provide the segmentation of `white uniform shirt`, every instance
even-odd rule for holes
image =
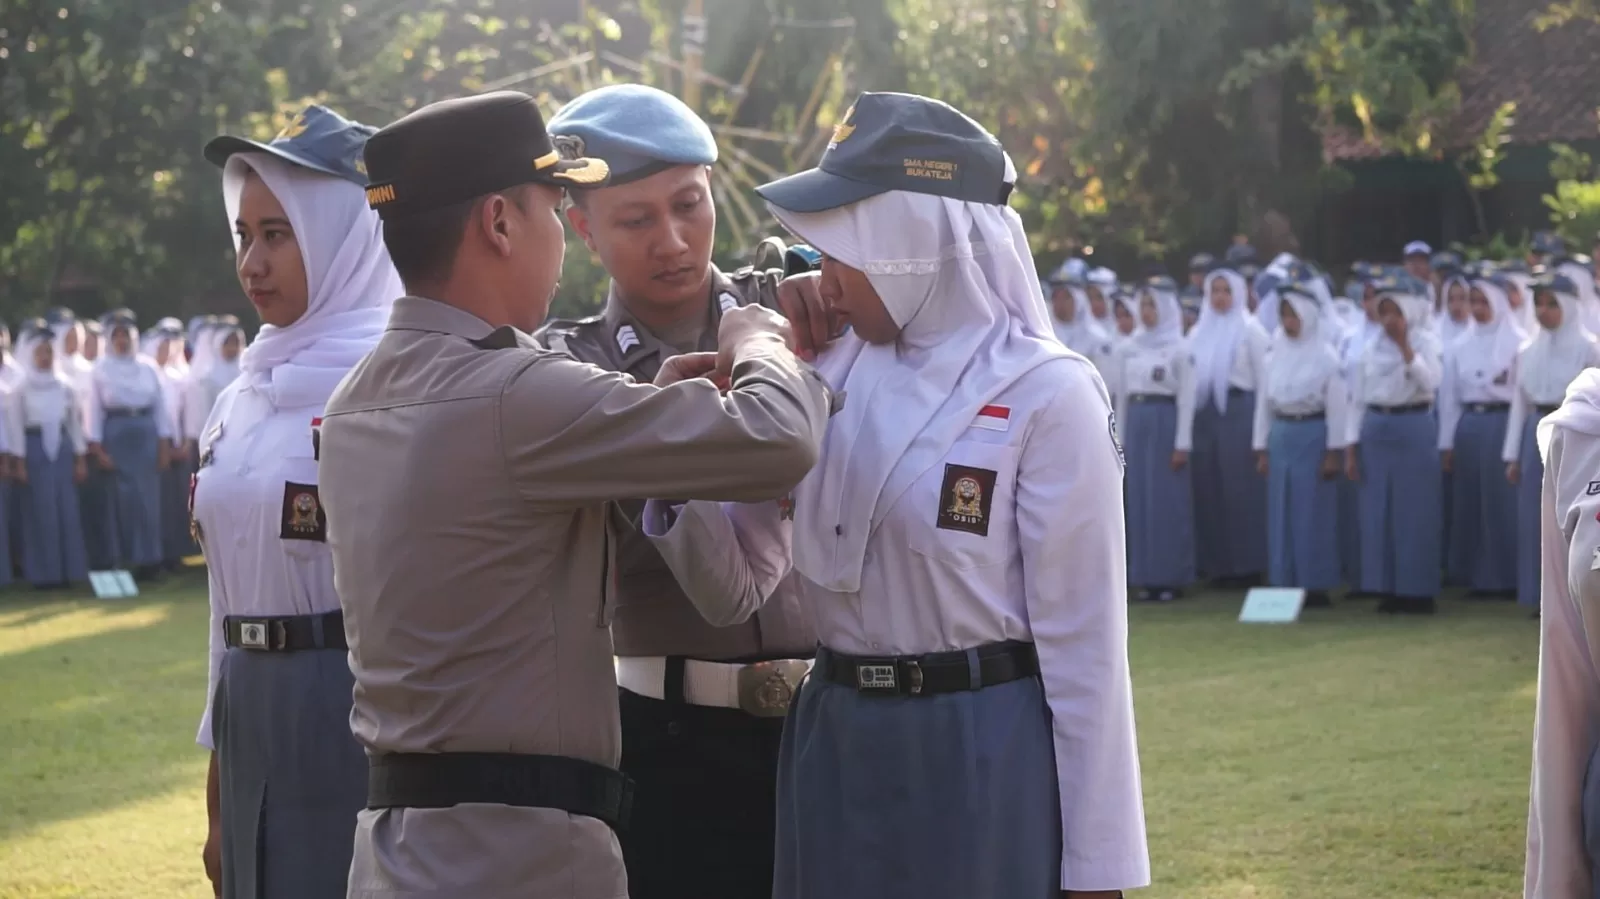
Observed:
[[[1393,346],[1386,335],[1379,334],[1365,347],[1350,388],[1352,407],[1348,416],[1348,444],[1358,445],[1365,411],[1368,406],[1391,408],[1432,402],[1442,378],[1442,362],[1436,339],[1417,328],[1412,328],[1413,358],[1409,364],[1402,362],[1397,351],[1393,354],[1378,352],[1382,346]]]
[[[1063,827],[1062,889],[1134,888],[1150,882],[1127,652],[1126,589],[1120,452],[1109,433],[1109,411],[1082,379],[1063,389],[1062,366],[1082,363],[1057,361],[1033,370],[1001,393],[992,404],[1008,410],[1003,429],[991,415],[979,418],[942,461],[995,473],[987,536],[936,527],[939,510],[948,504],[945,464],[934,465],[906,490],[868,540],[859,593],[834,593],[797,576],[804,607],[810,609],[822,645],[852,655],[909,655],[956,650],[1007,640],[1034,642],[1053,725]],[[747,619],[789,571],[789,522],[774,503],[746,506],[690,502],[669,531],[664,503],[649,504],[644,525],[691,600],[715,622]]]
[[[1543,348],[1537,344],[1524,348],[1513,371],[1513,382],[1514,388],[1502,456],[1503,462],[1520,462],[1524,430],[1531,410],[1535,410],[1539,407],[1557,407],[1564,401],[1566,390],[1565,384],[1556,392],[1552,383],[1550,392],[1536,396],[1522,378],[1518,377],[1523,360],[1528,353],[1538,351]],[[1600,367],[1600,344],[1591,344],[1587,361],[1583,363],[1583,367]],[[1576,378],[1583,368],[1576,368],[1571,373],[1571,378]]]
[[[1451,352],[1444,355],[1442,375],[1438,396],[1440,417],[1439,430],[1439,450],[1453,450],[1455,433],[1465,407],[1476,404],[1508,404],[1513,401],[1515,392],[1511,367],[1493,371],[1487,361],[1464,352]]]
[[[3,430],[3,447],[0,452],[26,457],[27,452],[26,429],[55,419],[55,413],[64,407],[61,424],[66,436],[58,453],[67,452],[75,456],[85,455],[86,443],[79,397],[70,385],[58,381],[45,388],[32,388],[24,381],[8,392],[3,393],[6,426]]]
[[[1121,375],[1117,380],[1116,408],[1119,431],[1127,418],[1130,397],[1141,395],[1173,396],[1176,400],[1177,420],[1174,449],[1187,452],[1192,449],[1192,432],[1196,401],[1196,384],[1192,358],[1185,343],[1179,341],[1154,349],[1143,346],[1135,340],[1127,340],[1119,349]]]
[[[1318,393],[1307,392],[1293,398],[1274,397],[1272,383],[1257,391],[1252,436],[1252,449],[1258,452],[1267,451],[1272,420],[1278,416],[1303,416],[1323,414],[1327,425],[1326,449],[1331,450],[1343,449],[1348,443],[1349,392],[1339,369],[1337,354],[1331,347],[1324,347],[1329,359],[1328,372]]]
[[[290,502],[309,486],[314,496],[318,473],[312,434],[313,421],[323,414],[321,406],[276,410],[263,395],[237,380],[221,394],[199,442],[201,466],[194,485],[193,510],[208,568],[211,615],[207,703],[197,739],[200,744],[212,749],[211,706],[225,650],[223,620],[228,615],[284,616],[331,612],[339,609],[330,552],[324,540],[286,537]]]
[[[105,420],[109,411],[135,409],[149,409],[155,421],[158,437],[168,440],[174,439],[173,420],[166,407],[162,377],[154,362],[140,357],[137,361],[139,374],[138,378],[124,381],[95,376],[92,372],[87,380],[85,430],[87,440],[91,443],[100,443],[103,437]]]
[[[186,406],[184,398],[189,380],[188,368],[180,365],[169,365],[163,368],[158,369],[162,380],[163,403],[170,425],[171,439],[175,442],[181,442],[185,434],[185,418]]]
[[[1592,896],[1591,873],[1585,845],[1581,803],[1595,733],[1600,730],[1600,675],[1594,660],[1600,656],[1600,511],[1600,489],[1593,489],[1600,469],[1600,439],[1556,427],[1547,456],[1543,490],[1541,635],[1525,879],[1526,899],[1572,899]]]

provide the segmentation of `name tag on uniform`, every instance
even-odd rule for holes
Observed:
[[[974,427],[1003,432],[1008,430],[1011,411],[1008,406],[990,404],[983,407],[979,412],[973,425]]]

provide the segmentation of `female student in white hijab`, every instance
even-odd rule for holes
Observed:
[[[1329,594],[1342,580],[1339,560],[1337,479],[1341,473],[1343,451],[1347,443],[1348,389],[1343,377],[1338,353],[1323,331],[1332,325],[1329,305],[1318,299],[1311,283],[1293,282],[1279,286],[1262,302],[1279,304],[1272,317],[1280,323],[1267,356],[1261,386],[1256,395],[1253,435],[1258,471],[1267,477],[1268,582],[1274,586],[1303,588],[1307,591],[1306,606],[1330,606]]]
[[[1439,394],[1439,446],[1443,470],[1451,475],[1447,485],[1451,492],[1446,574],[1480,596],[1511,595],[1517,586],[1515,491],[1505,478],[1502,454],[1515,387],[1512,381],[1518,351],[1527,337],[1514,317],[1506,294],[1507,282],[1497,275],[1476,279],[1470,286],[1471,328],[1446,350]]]
[[[1600,370],[1583,370],[1571,384],[1559,409],[1545,417],[1537,427],[1537,443],[1545,464],[1542,490],[1540,640],[1524,888],[1527,899],[1589,899],[1600,895],[1600,784],[1600,666],[1600,509],[1600,494],[1593,487],[1600,464]],[[1581,290],[1568,276],[1561,292]],[[1568,364],[1579,361],[1582,351],[1574,353]]]
[[[164,404],[171,420],[170,462],[162,474],[161,491],[162,513],[162,566],[169,571],[179,570],[185,558],[195,555],[198,551],[190,533],[187,504],[188,490],[193,472],[187,442],[184,438],[186,409],[183,399],[191,376],[189,363],[183,351],[183,325],[177,318],[161,319],[141,340],[141,352],[155,362],[162,377]]]
[[[88,568],[80,522],[78,487],[87,477],[84,417],[78,393],[56,363],[51,327],[40,318],[19,329],[18,356],[23,376],[7,399],[5,414],[10,446],[18,447],[22,465],[18,489],[26,538],[22,561],[23,576],[35,589],[55,589],[86,581]]]
[[[196,336],[196,346],[191,377],[184,398],[188,430],[185,435],[196,454],[203,428],[219,396],[240,374],[240,357],[247,346],[246,335],[232,315],[213,318]]]
[[[161,478],[170,461],[170,443],[174,437],[172,417],[167,410],[160,371],[154,361],[138,353],[139,335],[136,320],[129,310],[119,310],[105,316],[106,345],[94,365],[86,402],[86,435],[88,450],[108,474],[113,553],[117,567],[132,570],[136,579],[147,580],[160,573],[162,559]]]
[[[1352,407],[1348,429],[1347,476],[1360,484],[1361,591],[1381,597],[1379,612],[1432,614],[1440,585],[1441,535],[1440,507],[1441,475],[1437,425],[1433,412],[1434,397],[1442,376],[1441,352],[1436,335],[1427,326],[1429,301],[1426,284],[1402,272],[1390,272],[1373,282],[1382,333],[1362,351],[1351,385]]]
[[[1432,318],[1436,325],[1444,352],[1448,356],[1454,343],[1472,329],[1472,281],[1458,270],[1450,270],[1441,274],[1444,280],[1438,292],[1438,308]]]
[[[1337,346],[1341,363],[1341,373],[1347,387],[1353,384],[1367,346],[1383,334],[1377,312],[1378,302],[1374,284],[1383,274],[1381,267],[1366,262],[1355,262],[1352,266],[1345,293],[1355,307],[1356,314],[1347,320]],[[1350,586],[1346,599],[1376,598],[1361,588],[1361,520],[1358,482],[1346,477],[1339,480],[1339,538],[1341,565],[1345,583]],[[1345,421],[1355,412],[1351,409]]]
[[[1126,455],[1126,522],[1128,557],[1128,581],[1140,600],[1173,601],[1195,580],[1194,498],[1189,465],[1196,400],[1195,375],[1191,356],[1182,336],[1182,316],[1175,283],[1168,276],[1151,278],[1140,292],[1123,298],[1123,306],[1140,327],[1118,347],[1116,411]]]
[[[1019,217],[1003,204],[1015,171],[997,143],[977,124],[941,102],[905,95],[864,93],[817,169],[760,189],[779,222],[823,253],[822,292],[852,329],[819,358],[819,370],[847,399],[830,426],[819,463],[787,503],[726,507],[692,502],[663,550],[686,592],[713,624],[748,617],[792,566],[822,642],[814,668],[792,703],[782,739],[774,899],[1109,897],[1149,882],[1127,660],[1120,470],[1108,403],[1092,366],[1054,341]],[[742,545],[733,524],[742,518],[753,528]],[[923,161],[902,175],[901,158]]]
[[[1255,469],[1251,447],[1256,398],[1271,337],[1246,307],[1247,287],[1243,278],[1229,268],[1208,273],[1203,284],[1204,303],[1198,322],[1186,340],[1195,364],[1196,402],[1191,467],[1194,495],[1196,558],[1199,577],[1230,587],[1257,585],[1267,566],[1266,485]]]
[[[1516,546],[1518,602],[1538,614],[1540,599],[1540,570],[1541,498],[1544,470],[1535,435],[1540,422],[1559,407],[1570,385],[1586,369],[1600,367],[1600,343],[1584,328],[1579,311],[1578,288],[1566,275],[1541,273],[1527,291],[1538,316],[1539,331],[1521,347],[1516,358],[1513,380],[1514,391],[1501,455],[1506,464],[1506,478],[1517,489]]]
[[[115,526],[113,521],[111,504],[112,478],[110,472],[102,468],[97,456],[88,454],[88,478],[79,488],[80,516],[89,570],[103,570],[113,568],[116,562]],[[82,356],[82,346],[85,339],[85,327],[69,309],[54,309],[46,316],[52,328],[54,354],[57,368],[77,393],[80,407],[85,417],[84,425],[87,429],[88,400],[94,366]]]
[[[222,897],[322,899],[345,896],[357,813],[366,806],[366,757],[348,729],[353,685],[318,488],[316,428],[333,388],[379,339],[402,287],[381,240],[381,223],[366,201],[361,153],[373,129],[313,105],[269,144],[222,136],[206,146],[205,157],[223,168],[224,207],[236,241],[238,281],[263,322],[256,340],[240,357],[240,375],[221,392],[202,430],[192,506],[193,526],[207,559],[212,619],[207,702],[197,741],[212,751],[208,783],[209,836],[202,858]],[[218,327],[209,336],[222,342],[205,375],[213,380],[225,371],[234,331]]]
[[[1056,336],[1066,347],[1090,360],[1104,380],[1112,368],[1113,339],[1092,317],[1087,291],[1080,272],[1076,273],[1065,267],[1042,285],[1050,304],[1053,329]]]

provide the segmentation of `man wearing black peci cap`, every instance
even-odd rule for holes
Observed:
[[[395,302],[387,333],[330,398],[320,431],[320,484],[355,679],[352,729],[371,759],[367,810],[358,819],[349,888],[351,899],[417,897],[609,899],[626,895],[626,879],[614,829],[625,826],[632,788],[618,770],[617,698],[609,628],[615,604],[615,499],[648,495],[758,500],[785,494],[812,465],[828,414],[829,390],[787,349],[783,319],[760,306],[731,310],[719,322],[720,353],[667,359],[655,387],[550,352],[528,335],[545,314],[563,259],[562,189],[603,184],[608,167],[597,159],[561,159],[531,98],[502,91],[430,105],[378,132],[367,145],[368,197],[384,221],[386,245],[409,295]],[[702,375],[729,378],[726,395]]]

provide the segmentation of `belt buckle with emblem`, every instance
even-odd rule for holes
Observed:
[[[795,691],[809,670],[809,666],[801,660],[777,660],[745,665],[738,671],[738,695],[740,708],[747,713],[759,717],[782,717],[786,715]]]
[[[263,621],[241,621],[239,627],[239,647],[260,650],[279,648],[286,644],[286,631],[279,622]]]

